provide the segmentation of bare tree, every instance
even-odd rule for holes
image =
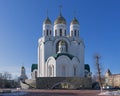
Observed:
[[[12,76],[10,73],[6,72],[4,72],[3,75],[3,79],[8,80],[9,80],[13,77]]]
[[[12,77],[12,75],[10,73],[6,72],[2,73],[0,73],[0,88],[8,87],[12,86],[10,84],[11,82],[10,81]]]
[[[2,73],[0,73],[0,89],[2,86]]]
[[[98,80],[101,91],[101,93],[103,89],[102,88],[102,76],[101,72],[102,72],[100,63],[99,62],[100,57],[97,53],[94,58],[95,58],[96,62],[95,65],[96,67]]]

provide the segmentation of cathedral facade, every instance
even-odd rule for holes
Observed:
[[[81,39],[80,34],[80,24],[76,18],[75,16],[72,21],[70,23],[70,29],[69,33],[67,27],[68,29],[67,23],[65,19],[60,12],[59,16],[57,18],[54,22],[54,25],[52,25],[52,23],[48,16],[47,17],[43,23],[42,36],[38,41],[38,66],[37,77],[83,77],[85,76],[85,72],[84,55],[84,47],[85,49],[84,41]]]

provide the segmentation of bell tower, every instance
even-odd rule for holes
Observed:
[[[60,14],[57,18],[54,23],[54,36],[66,36],[66,28],[67,30],[66,21],[64,17],[63,18],[61,11],[61,6],[60,9]]]
[[[43,36],[52,36],[52,25],[51,21],[48,16],[47,17],[43,23]]]
[[[77,19],[76,18],[75,16],[74,19],[71,21],[70,26],[70,37],[79,37],[80,25]]]

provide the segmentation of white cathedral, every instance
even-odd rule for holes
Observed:
[[[76,18],[74,17],[70,24],[70,31],[68,34],[67,23],[65,19],[60,12],[59,16],[57,18],[54,22],[54,26],[52,26],[52,23],[48,16],[47,17],[43,23],[42,36],[38,41],[38,66],[37,77],[83,77],[85,76],[85,72],[84,55],[84,49],[85,47],[84,42],[80,37],[80,24]]]

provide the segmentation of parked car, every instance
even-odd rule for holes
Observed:
[[[114,89],[116,90],[120,90],[120,87],[119,86],[115,86]]]
[[[111,86],[103,86],[103,89],[106,90],[112,90],[114,88]]]

